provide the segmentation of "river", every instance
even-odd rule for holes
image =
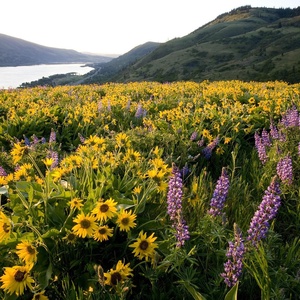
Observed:
[[[22,83],[34,81],[42,78],[43,77],[48,77],[52,75],[59,74],[64,74],[68,73],[73,72],[79,75],[85,74],[94,69],[83,64],[54,64],[50,65],[46,64],[41,65],[24,66],[10,67],[0,67],[0,89],[16,88],[19,87]]]

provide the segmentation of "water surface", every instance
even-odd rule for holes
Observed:
[[[43,77],[48,77],[52,75],[59,74],[64,74],[68,73],[73,72],[79,75],[85,74],[94,69],[83,64],[54,64],[50,65],[46,64],[41,65],[24,66],[10,67],[0,67],[0,87],[5,89],[10,88],[15,88],[19,87],[22,83],[34,81],[42,78]]]

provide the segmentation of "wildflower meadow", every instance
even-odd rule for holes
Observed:
[[[118,84],[46,87],[0,90],[0,298],[5,300],[90,299],[179,299],[214,300],[299,299],[300,289],[300,84],[290,85],[284,82],[202,81],[165,83],[147,82]]]

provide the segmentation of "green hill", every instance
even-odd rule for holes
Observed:
[[[38,64],[70,63],[81,63],[104,62],[108,62],[113,58],[104,56],[92,55],[85,54],[72,50],[62,49],[47,47],[43,46],[33,43],[17,38],[2,34],[0,34],[0,67],[7,66],[33,65]]]
[[[110,79],[116,75],[114,74],[122,73],[128,66],[132,65],[138,61],[138,60],[147,55],[156,49],[157,49],[160,43],[150,42],[145,43],[134,48],[128,52],[106,63],[97,64],[91,65],[96,69],[90,72],[85,79],[83,83],[89,83],[106,82],[112,80]]]
[[[151,81],[206,80],[228,80],[232,79],[265,81],[266,80],[284,80],[290,82],[300,82],[300,7],[293,9],[253,8],[249,6],[244,6],[221,15],[214,20],[196,30],[188,35],[181,38],[177,38],[162,44],[156,49],[125,69],[110,77],[111,81]]]

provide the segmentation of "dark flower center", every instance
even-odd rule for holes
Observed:
[[[75,234],[71,233],[69,233],[67,237],[67,238],[69,241],[73,241],[75,238]]]
[[[26,273],[25,271],[23,272],[19,270],[15,273],[14,278],[17,282],[22,282],[24,278]]]
[[[111,282],[114,286],[115,285],[120,281],[121,281],[122,278],[120,273],[118,272],[114,272],[116,273],[111,274]]]
[[[29,254],[34,255],[35,254],[35,250],[32,246],[28,245],[30,246],[27,246],[27,250]]]
[[[141,250],[146,250],[148,248],[149,244],[146,240],[145,240],[141,241],[141,242],[139,246]]]
[[[122,219],[121,222],[123,225],[128,225],[129,223],[129,218],[126,217]]]
[[[102,204],[100,207],[100,211],[103,213],[107,212],[109,210],[109,206],[106,204]]]
[[[91,224],[91,222],[89,220],[85,219],[81,221],[80,224],[83,229],[87,229],[90,228]]]
[[[107,231],[106,228],[100,228],[98,232],[100,232],[98,233],[103,235],[106,234]]]
[[[3,231],[6,233],[9,233],[9,228],[11,227],[7,224],[5,222],[2,227],[3,227]]]

